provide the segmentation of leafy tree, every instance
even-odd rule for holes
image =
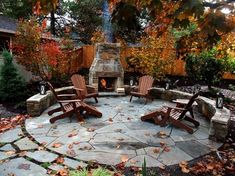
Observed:
[[[80,60],[78,51],[76,51],[75,46],[71,40],[67,37],[63,38],[59,41],[51,38],[50,35],[43,32],[46,25],[39,26],[35,19],[31,19],[30,21],[21,21],[18,27],[17,34],[13,43],[13,50],[16,55],[17,62],[25,66],[26,69],[39,76],[43,79],[49,80],[49,79],[58,77],[59,78],[63,78],[64,76],[68,76],[77,70],[71,69],[72,63]]]
[[[158,36],[158,32],[156,30],[152,29],[148,31],[147,30],[147,35],[143,37],[142,38],[140,42],[140,47],[133,47],[132,49],[130,58],[128,58],[128,64],[134,66],[135,70],[144,74],[148,74],[152,75],[157,79],[162,79],[167,72],[169,68],[169,66],[173,61],[176,57],[176,51],[174,46],[175,42],[174,38],[171,32],[169,31],[163,32],[165,33],[160,36]]]
[[[216,56],[217,52],[213,49],[214,50],[206,51],[205,51],[197,55],[195,54],[189,54],[186,58],[186,71],[187,75],[191,81],[200,82],[205,84],[208,85],[209,88],[215,83],[219,81],[222,77],[225,67],[222,59],[217,59]]]
[[[72,24],[72,28],[71,30],[77,35],[78,35],[79,40],[86,44],[91,44],[91,39],[93,35],[93,33],[101,29],[102,27],[102,10],[103,0],[84,0],[82,1],[72,1],[64,2],[63,5],[64,11],[68,12],[70,19],[71,17],[74,22]]]
[[[206,48],[210,49],[215,46],[218,41],[220,41],[222,36],[233,30],[235,26],[234,9],[234,0],[209,1],[195,0],[177,0],[179,1],[171,0],[113,0],[109,1],[113,3],[114,9],[113,18],[118,20],[120,25],[124,24],[130,27],[137,22],[128,20],[128,17],[138,13],[131,10],[133,6],[137,9],[140,15],[144,10],[147,14],[147,18],[143,29],[150,26],[155,26],[158,30],[160,35],[172,27],[178,29],[186,28],[193,22],[198,26],[196,30],[189,36],[183,37],[178,46],[180,53],[184,58],[186,53],[192,52],[192,50],[196,50],[199,52]],[[123,8],[119,5],[124,3],[127,4],[131,4],[129,9],[128,13],[121,13]],[[223,13],[220,11],[225,8],[231,12],[229,14]]]
[[[13,57],[10,52],[9,52],[6,50],[4,50],[2,54],[4,62],[4,63],[0,69],[0,100],[6,102],[19,102],[25,99],[26,97],[26,84],[24,80],[19,75],[16,68],[13,64]]]
[[[11,17],[15,19],[24,18],[28,18],[31,14],[32,16],[32,1],[26,0],[4,0],[0,1],[0,11],[3,15]]]

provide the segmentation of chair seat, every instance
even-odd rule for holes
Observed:
[[[130,92],[131,95],[136,96],[143,96],[143,97],[147,95],[139,92]]]

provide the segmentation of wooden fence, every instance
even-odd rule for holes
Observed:
[[[94,47],[93,45],[85,45],[87,46],[83,46],[82,51],[82,62],[81,67],[86,68],[90,68],[91,65],[95,56]],[[185,68],[185,61],[178,59],[179,60],[175,60],[170,67],[169,71],[168,69],[168,74],[176,76],[184,76],[186,75]],[[125,57],[129,56],[127,51],[125,51],[121,53],[121,62],[125,70],[127,68],[127,64],[125,61]],[[227,72],[226,72],[223,77],[225,79],[230,79],[235,80],[235,74],[234,74]]]

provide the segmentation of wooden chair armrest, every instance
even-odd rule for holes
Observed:
[[[174,107],[165,105],[162,107],[167,107],[165,108],[170,109],[173,110],[171,109],[183,111],[187,109],[176,107]]]
[[[77,99],[73,99],[75,100],[58,100],[59,103],[72,103],[81,102],[81,100]]]
[[[95,87],[90,85],[86,85],[87,88],[91,89],[95,89]]]
[[[77,95],[75,94],[60,94],[56,96],[60,97],[72,97]]]
[[[85,90],[83,89],[73,87],[73,89],[77,90],[81,92]]]

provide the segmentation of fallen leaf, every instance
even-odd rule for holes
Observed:
[[[165,170],[165,166],[164,165],[160,165],[159,167],[161,170]]]
[[[67,154],[72,157],[75,157],[76,156],[76,152],[72,149],[73,150],[67,150],[66,153]]]
[[[59,176],[68,176],[69,175],[69,171],[66,169],[59,169],[61,170],[57,171],[56,175]]]
[[[113,119],[111,118],[109,118],[109,122],[113,122]]]
[[[73,147],[73,143],[71,144],[69,144],[68,147],[70,149],[74,148]]]
[[[25,151],[23,151],[18,154],[18,155],[22,157],[23,156],[25,156],[27,152]]]
[[[43,128],[43,125],[38,125],[37,128]]]
[[[62,146],[62,143],[55,143],[51,146],[54,148],[58,148]]]
[[[160,152],[160,148],[158,147],[157,147],[153,149],[153,153],[159,153]]]
[[[122,132],[122,129],[117,129],[115,130],[113,131],[115,132]]]
[[[43,146],[39,146],[38,148],[39,152],[40,150],[44,150],[45,148]]]
[[[67,136],[70,138],[74,136],[78,135],[78,133],[72,133]]]
[[[26,170],[30,170],[30,164],[23,164],[23,163],[17,166],[19,167],[16,168]]]
[[[15,151],[11,150],[10,151],[6,151],[5,154],[8,155],[12,155],[16,153]]]
[[[46,144],[47,146],[47,142],[42,142],[41,144],[45,146]]]
[[[188,168],[184,167],[182,167],[181,170],[183,173],[189,173],[190,171]]]
[[[58,164],[63,164],[64,162],[64,158],[63,157],[59,157],[54,161]]]
[[[120,145],[116,145],[116,149],[119,149],[120,147]]]
[[[119,141],[124,141],[124,138],[118,138]]]
[[[130,162],[130,163],[135,164],[137,163],[137,160],[132,159]]]
[[[121,161],[125,163],[125,161],[126,163],[129,159],[127,155],[122,155],[121,157]]]
[[[161,141],[160,144],[162,148],[165,144],[166,143]]]
[[[81,143],[77,141],[78,142],[73,142],[74,145],[77,145]]]
[[[90,132],[94,132],[95,130],[95,128],[88,128],[87,131]]]
[[[172,149],[169,147],[165,147],[164,150],[166,152],[168,152]]]
[[[143,135],[147,136],[150,136],[150,133],[146,133]]]

